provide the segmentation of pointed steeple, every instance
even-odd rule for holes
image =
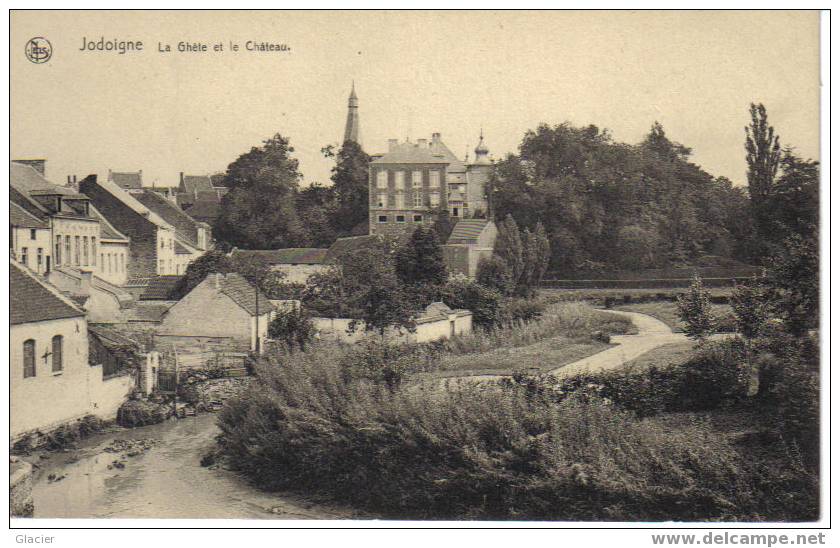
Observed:
[[[348,101],[348,113],[346,121],[344,136],[343,142],[352,141],[360,145],[360,127],[358,105],[358,98],[355,91],[355,82],[353,81],[351,88],[351,92]]]

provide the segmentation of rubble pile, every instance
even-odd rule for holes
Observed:
[[[117,423],[121,426],[131,428],[159,423],[164,421],[171,413],[171,407],[164,404],[143,400],[136,399],[125,402],[119,409],[117,415]]]

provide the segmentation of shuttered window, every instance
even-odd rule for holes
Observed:
[[[63,338],[61,335],[57,335],[52,338],[52,372],[59,372],[63,370]]]
[[[23,342],[23,377],[27,378],[36,376],[35,355],[35,340],[29,339]]]

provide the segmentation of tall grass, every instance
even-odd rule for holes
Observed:
[[[531,321],[516,321],[487,330],[476,330],[468,334],[457,336],[442,343],[442,348],[447,352],[455,355],[488,352],[499,348],[528,346],[549,338],[561,336],[571,339],[581,339],[591,340],[594,333],[599,332],[607,334],[621,334],[632,333],[635,328],[631,320],[623,316],[595,309],[587,304],[579,302],[560,302],[549,305],[539,318]]]
[[[432,383],[391,386],[348,376],[331,350],[286,355],[282,364],[258,364],[257,379],[243,396],[228,403],[219,416],[219,449],[229,464],[266,489],[294,491],[312,496],[320,495],[390,518],[445,519],[616,520],[760,520],[750,468],[730,443],[699,420],[674,429],[656,418],[640,419],[598,399],[569,398],[558,403],[511,384]]]

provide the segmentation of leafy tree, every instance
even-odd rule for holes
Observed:
[[[203,281],[209,274],[216,273],[225,274],[235,272],[239,273],[251,283],[257,285],[265,295],[271,298],[277,297],[283,286],[284,273],[272,270],[264,259],[257,257],[231,257],[218,250],[211,250],[190,263],[168,297],[173,300],[178,300],[182,298]]]
[[[498,228],[498,232],[495,243],[494,254],[500,257],[507,265],[511,275],[512,282],[516,288],[525,267],[525,252],[518,225],[512,215],[508,214]]]
[[[333,168],[331,177],[336,200],[336,212],[332,219],[334,230],[340,235],[350,235],[354,227],[368,221],[369,201],[368,166],[370,158],[362,149],[359,144],[353,141],[346,141],[336,155],[336,164]]]
[[[305,232],[296,211],[296,196],[301,176],[298,170],[298,161],[290,156],[293,150],[286,138],[278,134],[264,142],[262,147],[255,147],[228,166],[223,183],[231,190],[223,197],[219,216],[216,220],[213,229],[214,236],[223,248],[237,247],[245,249],[266,249],[292,247],[305,241]]]
[[[395,263],[396,273],[403,285],[439,285],[445,282],[447,275],[443,254],[443,250],[439,241],[437,232],[433,229],[420,226],[413,233],[409,240],[396,252]]]
[[[449,211],[444,205],[431,212],[435,220],[432,227],[438,235],[439,242],[445,243],[449,238],[456,224],[456,220],[450,216]]]
[[[508,295],[512,294],[514,287],[510,270],[506,262],[497,255],[494,254],[489,257],[485,257],[480,260],[477,267],[476,280],[479,284],[489,289],[494,290],[503,295]]]
[[[812,235],[819,223],[819,162],[801,159],[790,149],[785,149],[781,161],[781,173],[773,188],[771,208],[774,223],[772,241],[779,242],[790,234],[794,233],[806,238]]]
[[[678,296],[677,306],[680,317],[686,325],[685,331],[688,336],[702,342],[715,331],[715,320],[711,308],[709,292],[705,289],[699,276],[695,275],[687,294]]]
[[[488,329],[499,324],[502,319],[501,309],[502,301],[502,296],[499,292],[481,285],[475,282],[461,278],[452,278],[441,288],[440,300],[452,308],[470,310],[473,314],[473,323],[478,327]]]
[[[769,125],[766,109],[763,104],[750,104],[751,124],[745,128],[746,138],[745,146],[747,153],[746,159],[748,167],[747,177],[753,217],[756,230],[753,254],[757,256],[766,256],[768,252],[766,243],[773,240],[772,206],[771,197],[781,157],[779,138],[773,127]]]
[[[279,310],[269,325],[269,337],[273,339],[282,341],[289,349],[298,348],[302,351],[305,351],[307,345],[311,343],[315,338],[316,330],[311,318],[307,312],[303,307],[294,307],[284,310]]]
[[[803,237],[794,233],[783,242],[776,253],[767,263],[767,278],[773,293],[774,307],[777,314],[783,319],[786,329],[795,336],[803,336],[808,330],[819,324],[819,246],[815,229],[810,237]]]
[[[535,294],[546,271],[550,260],[550,245],[542,224],[538,222],[534,233],[526,228],[521,235],[521,239],[523,246],[523,270],[519,280],[517,291],[521,296],[530,297]]]

